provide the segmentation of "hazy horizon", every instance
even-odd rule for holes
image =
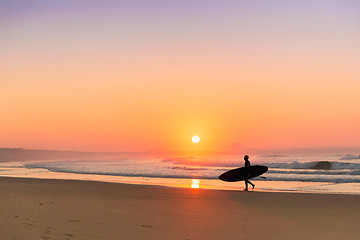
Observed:
[[[350,0],[290,1],[175,1],[153,0],[117,1],[113,0],[95,1],[22,1],[1,1],[0,6],[0,29],[2,36],[0,43],[0,146],[25,148],[106,152],[148,151],[152,149],[163,149],[169,151],[231,151],[241,149],[291,149],[360,148],[360,43],[360,2]],[[190,139],[197,134],[201,140],[195,144]]]
[[[151,149],[144,151],[87,151],[77,150],[55,149],[33,149],[18,147],[0,147],[0,156],[4,157],[3,153],[10,153],[10,154],[23,152],[24,153],[30,153],[28,152],[37,153],[69,153],[71,156],[71,153],[78,154],[86,153],[93,154],[139,154],[152,155],[163,156],[175,154],[190,155],[194,154],[199,156],[203,154],[212,156],[217,155],[237,155],[241,156],[245,154],[256,155],[280,155],[278,156],[289,154],[289,155],[304,154],[330,154],[341,155],[352,154],[359,155],[360,151],[360,147],[332,147],[310,148],[295,148],[273,149],[264,149],[246,148],[235,150],[223,150],[219,151],[211,150],[175,150],[155,149]]]

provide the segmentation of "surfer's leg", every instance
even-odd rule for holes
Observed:
[[[245,179],[245,188],[246,186],[245,191],[248,191],[248,181],[249,180]]]
[[[248,181],[249,184],[251,184],[253,189],[254,189],[255,185],[255,184],[252,183],[253,182]]]
[[[251,181],[247,180],[247,183],[253,186],[252,187],[253,189],[255,186]]]

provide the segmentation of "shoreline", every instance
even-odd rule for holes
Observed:
[[[193,185],[192,181],[198,181],[197,185],[201,188],[234,190],[237,191],[245,189],[244,182],[240,182],[230,183],[221,181],[216,177],[229,168],[220,169],[217,167],[210,167],[214,164],[219,164],[214,158],[198,159],[196,161],[205,162],[206,168],[201,165],[191,169],[188,165],[195,159],[191,159],[183,166],[181,161],[184,161],[185,157],[179,162],[172,162],[171,157],[168,163],[162,159],[155,159],[150,158],[108,159],[74,159],[71,161],[56,160],[40,161],[22,161],[0,164],[0,176],[27,177],[55,179],[67,179],[90,180],[108,182],[115,182],[137,184],[183,187],[187,188]],[[329,155],[323,156],[312,155],[310,156],[296,156],[301,158],[300,159],[287,156],[285,160],[280,160],[275,167],[263,175],[268,179],[256,178],[252,180],[256,184],[255,191],[290,192],[319,193],[344,194],[360,195],[360,177],[355,170],[360,163],[359,161],[356,166],[348,167],[346,171],[338,170],[324,171],[326,170],[312,170],[308,163],[321,163],[325,160],[340,164],[334,169],[338,169],[349,163],[337,162],[338,156]],[[225,157],[219,166],[223,166],[223,162],[232,164],[237,163],[233,155],[229,158]],[[273,164],[270,159],[257,156],[258,164],[266,163]],[[306,168],[298,170],[298,164]]]
[[[0,177],[1,199],[0,232],[3,239],[104,239],[108,240],[125,239],[226,239],[289,239],[356,239],[359,235],[360,196],[354,195],[265,192],[250,192],[206,189],[176,188],[157,186],[111,183],[92,181]]]
[[[35,169],[29,169],[21,167],[15,169],[23,172],[15,173],[0,174],[0,177],[23,178],[66,180],[90,181],[110,183],[119,183],[137,185],[162,186],[164,187],[187,188],[191,188],[192,182],[194,179],[178,178],[174,179],[168,178],[133,177],[110,175],[88,174],[58,172],[54,172],[44,169],[39,172],[30,172]],[[289,182],[262,180],[255,180],[256,186],[254,192],[272,192],[322,194],[358,195],[360,195],[360,183],[333,183],[311,182],[297,182],[295,181]],[[218,190],[241,191],[245,188],[243,181],[233,183],[227,183],[217,179],[196,179],[200,181],[199,188],[203,189]],[[333,191],[326,188],[333,188]],[[253,191],[250,187],[249,192]]]
[[[105,165],[100,163],[99,159],[95,160],[84,160],[74,159],[74,162],[64,164],[61,160],[47,161],[44,163],[36,161],[5,163],[0,164],[0,176],[25,177],[56,179],[69,179],[88,180],[137,184],[154,185],[189,188],[192,184],[192,181],[199,181],[198,185],[200,188],[234,190],[237,191],[245,189],[244,182],[229,183],[218,180],[217,177],[221,171],[217,168],[209,167],[203,168],[199,167],[200,171],[185,168],[178,170],[177,164],[161,165],[160,170],[153,171],[149,168],[155,164],[159,159],[146,158],[144,161],[146,166],[145,167],[136,160],[130,160],[132,165],[134,161],[135,166],[131,165],[130,169],[127,166],[130,162],[115,159],[105,160]],[[283,170],[273,169],[265,174],[266,180],[258,178],[251,180],[256,184],[255,191],[288,192],[319,193],[341,194],[360,195],[360,184],[359,179],[360,175],[356,174],[350,174],[348,169],[342,176],[342,171],[328,172],[311,172],[314,170],[300,170],[299,174],[295,168],[294,173],[291,167]],[[305,158],[301,157],[302,161],[301,164],[306,164],[307,161],[314,162],[324,159],[329,160],[329,156],[309,156]],[[297,159],[288,159],[290,164],[297,164]],[[175,166],[175,171],[168,174],[166,169],[171,169]],[[233,157],[223,161],[233,161]],[[207,161],[212,161],[215,159],[204,159]],[[333,161],[335,156],[330,156]],[[286,160],[284,164],[288,164]],[[140,173],[145,173],[146,176]]]

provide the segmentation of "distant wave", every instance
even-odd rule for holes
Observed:
[[[261,163],[261,165],[264,165],[270,168],[296,169],[305,169],[324,170],[328,170],[359,169],[360,171],[360,164],[358,163],[343,162],[321,161],[302,162],[296,161],[291,162],[277,162]],[[217,161],[211,160],[199,160],[191,158],[192,159],[186,158],[164,158],[162,162],[168,162],[178,165],[198,166],[207,167],[216,167],[224,169],[230,168],[234,168],[243,166],[241,161],[238,162],[222,160]]]
[[[347,160],[360,159],[360,155],[356,156],[357,155],[347,154],[346,155],[340,158],[340,160]]]
[[[264,165],[266,165],[270,168],[275,168],[296,169],[311,169],[328,170],[332,170],[353,169],[359,169],[360,171],[360,164],[356,163],[337,162],[323,161],[306,162],[302,162],[294,161],[295,162],[287,163],[268,163]]]
[[[267,173],[276,174],[289,174],[308,175],[360,175],[360,169],[352,170],[334,170],[330,171],[326,170],[317,170],[301,169],[297,170],[293,169],[280,169],[272,168],[274,169],[270,169]]]
[[[172,167],[172,169],[176,169],[188,171],[202,171],[207,170],[209,169],[203,168],[198,168],[184,167]]]
[[[266,158],[284,158],[288,156],[284,155],[274,154],[271,154],[267,155],[262,155],[259,157]]]
[[[218,161],[210,160],[203,160],[205,159],[199,160],[195,158],[173,158],[167,157],[169,158],[164,158],[163,157],[162,162],[169,162],[174,164],[183,165],[198,166],[217,167],[222,167],[227,168],[244,166],[239,162],[219,160]]]

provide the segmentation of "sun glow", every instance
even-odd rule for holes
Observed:
[[[196,179],[192,179],[191,186],[191,188],[199,188],[200,180]]]
[[[200,137],[198,136],[193,136],[192,139],[193,144],[194,143],[198,143],[200,141]]]

